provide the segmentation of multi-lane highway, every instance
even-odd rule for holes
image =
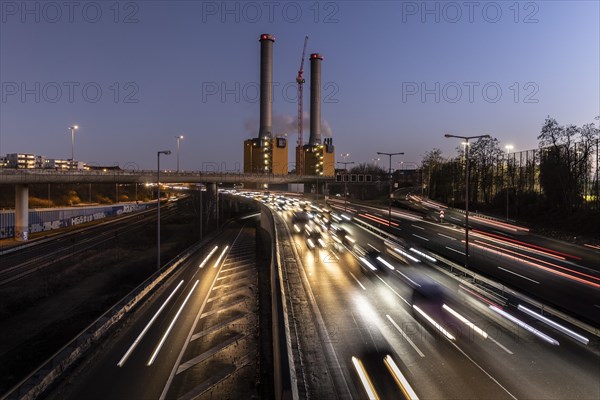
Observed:
[[[210,244],[187,259],[184,266],[147,302],[137,311],[115,337],[102,348],[73,376],[49,397],[58,399],[191,399],[202,395],[217,398],[240,398],[258,395],[257,373],[260,369],[258,354],[258,299],[256,259],[255,226],[256,216],[253,220],[249,219],[233,224]]]
[[[471,226],[469,244],[470,254],[468,268],[473,270],[578,318],[596,327],[600,326],[600,268],[598,262],[600,251],[591,248],[576,246],[553,240],[545,240],[541,237],[529,234],[526,229],[510,224],[475,217],[470,219]],[[428,250],[464,266],[465,257],[464,228],[453,223],[440,223],[426,219],[421,215],[401,210],[393,210],[391,224],[388,224],[388,212],[379,208],[357,204],[350,204],[348,212],[360,220],[367,222],[402,239],[407,249]],[[453,213],[445,217],[454,219],[457,224],[465,222]],[[343,202],[331,203],[334,208],[341,211],[344,207]]]
[[[430,225],[416,216],[395,212],[393,230],[415,237],[401,249],[406,253],[393,258],[383,240],[360,224],[342,218],[337,225],[353,238],[355,244],[341,247],[332,240],[331,231],[323,229],[320,238],[326,246],[313,245],[303,230],[294,233],[291,211],[279,210],[279,218],[286,221],[295,244],[294,251],[300,261],[297,266],[304,277],[308,298],[314,301],[320,341],[313,344],[327,357],[328,374],[322,377],[323,385],[332,380],[338,398],[395,398],[416,396],[420,398],[597,398],[600,394],[600,367],[597,339],[587,334],[590,342],[586,345],[557,329],[542,323],[520,310],[492,301],[461,285],[451,276],[428,266],[426,255],[435,254],[417,243],[442,240],[437,249],[449,247],[460,252],[460,228]],[[415,287],[429,283],[437,284],[445,294],[439,308],[423,306],[413,297]],[[374,225],[384,226],[385,211],[353,205],[347,214]],[[542,270],[549,275],[530,275],[545,283],[551,279],[571,279]],[[594,298],[583,295],[572,304],[591,302]],[[311,355],[299,353],[301,358],[311,359]],[[319,385],[306,379],[304,385]],[[320,230],[315,223],[310,222],[312,229]],[[481,255],[473,255],[475,260],[482,259]],[[570,284],[558,280],[558,285]]]

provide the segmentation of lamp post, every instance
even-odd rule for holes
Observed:
[[[348,153],[340,155],[345,158],[343,162],[338,162],[339,164],[343,164],[346,172],[346,178],[347,176],[347,165],[352,164],[354,164],[354,162],[349,162],[345,161],[346,159],[349,155]],[[345,206],[344,208],[346,212],[347,210],[347,179],[344,179],[344,196]]]
[[[389,153],[381,152],[377,152],[378,155],[387,155],[389,158],[389,175],[390,173],[389,180],[390,178],[389,187],[389,197],[388,218],[388,224],[390,228],[391,226],[391,216],[392,194],[392,175],[391,162],[392,156],[397,155],[404,155],[404,152]]]
[[[172,154],[170,150],[165,150],[163,151],[158,151],[157,154],[157,270],[160,270],[161,263],[160,258],[160,246],[161,242],[160,237],[160,154],[168,155]]]
[[[457,138],[465,140],[463,143],[465,151],[465,165],[466,169],[465,176],[466,174],[465,195],[465,268],[468,268],[469,247],[468,242],[468,233],[469,225],[468,227],[469,205],[469,165],[468,148],[470,139],[488,138],[492,137],[490,135],[466,136],[460,136],[448,134],[443,135],[447,138]]]
[[[67,128],[71,131],[72,147],[71,165],[71,169],[73,169],[74,163],[74,131],[79,129],[78,125],[74,125]]]
[[[179,136],[175,136],[175,137],[177,141],[177,172],[178,174],[180,169],[179,164],[180,166],[179,162],[180,144],[180,140],[184,138],[184,136],[182,135],[177,135]]]
[[[376,168],[377,166],[378,168],[378,164],[381,159],[379,158],[372,158],[371,161],[373,161]]]
[[[507,168],[506,172],[507,176],[506,195],[506,220],[508,223],[509,217],[509,162],[510,164],[509,158],[510,150],[514,149],[513,148],[513,145],[506,145],[505,148],[507,151]]]

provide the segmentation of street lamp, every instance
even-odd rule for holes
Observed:
[[[160,237],[160,154],[168,155],[172,154],[170,150],[165,150],[163,151],[158,151],[157,154],[157,270],[160,270],[161,265],[160,258],[160,246],[161,242]]]
[[[177,141],[177,173],[179,173],[179,160],[180,144],[180,140],[184,138],[184,136],[182,135],[177,135],[179,136],[175,136],[175,137]]]
[[[509,217],[509,162],[510,164],[509,158],[510,150],[514,149],[513,148],[513,145],[506,145],[505,148],[507,151],[507,168],[506,172],[507,176],[506,195],[506,220],[508,223]]]
[[[389,177],[390,181],[389,186],[389,198],[388,219],[388,224],[391,229],[391,215],[392,193],[392,177],[391,160],[392,156],[397,155],[404,155],[404,152],[389,153],[381,152],[377,152],[378,155],[387,155],[389,158],[389,172],[390,176]]]
[[[74,131],[79,129],[78,125],[74,125],[67,128],[71,131],[72,147],[71,168],[73,168],[74,162]]]
[[[465,141],[461,143],[464,145],[465,153],[466,174],[465,197],[465,268],[468,268],[469,247],[468,242],[468,233],[469,225],[468,227],[469,205],[469,165],[468,148],[470,139],[488,138],[492,137],[490,135],[466,136],[460,136],[448,134],[445,134],[444,137],[449,138],[459,138]]]
[[[382,159],[378,158],[372,158],[371,161],[373,161],[376,168],[377,166],[378,168],[378,162]]]
[[[340,155],[345,158],[343,162],[338,162],[339,164],[343,164],[346,172],[346,175],[344,181],[344,195],[345,207],[345,211],[347,211],[347,165],[352,164],[354,164],[354,162],[349,162],[345,161],[346,159],[349,155],[348,153]]]

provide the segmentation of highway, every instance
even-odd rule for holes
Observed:
[[[473,270],[580,319],[596,327],[600,326],[600,273],[597,265],[600,252],[591,248],[571,245],[553,240],[544,240],[538,236],[531,235],[521,228],[512,225],[470,218],[470,258],[469,269]],[[388,210],[370,206],[350,203],[348,211],[359,219],[391,233],[404,241],[406,247],[434,252],[463,266],[465,261],[464,228],[455,224],[434,222],[418,214],[403,210],[392,209],[392,225],[388,226]],[[333,208],[340,211],[344,209],[343,201],[331,202]],[[458,219],[453,213],[449,216]]]
[[[124,327],[63,385],[52,393],[49,398],[64,399],[137,399],[192,398],[204,394],[221,398],[239,398],[242,393],[257,392],[256,372],[259,368],[257,337],[258,332],[256,252],[254,221],[247,220],[242,224],[233,224],[207,246],[190,257],[174,276],[155,294],[133,314]]]
[[[497,304],[496,308],[519,320],[544,336],[539,336],[516,324],[494,309],[477,294],[460,289],[457,281],[450,276],[428,266],[420,255],[412,253],[421,260],[408,265],[386,252],[383,240],[345,219],[338,224],[352,235],[356,243],[354,250],[337,246],[338,251],[332,251],[332,237],[323,232],[324,248],[308,246],[305,233],[294,233],[290,211],[283,210],[277,213],[287,223],[307,286],[316,304],[320,328],[327,334],[316,344],[327,357],[328,375],[333,378],[337,398],[370,398],[374,394],[380,398],[401,398],[403,392],[383,360],[389,355],[418,398],[518,398],[562,399],[567,398],[597,398],[600,394],[600,370],[598,342],[594,339],[586,346],[514,309]],[[415,282],[429,282],[440,284],[447,294],[445,304],[451,311],[437,324],[455,338],[449,340],[430,320],[415,311],[412,295]],[[374,271],[361,261],[358,247],[367,250],[379,249],[381,257],[393,267],[393,271],[381,262]],[[406,231],[426,237],[444,232],[436,229],[414,227]],[[397,215],[398,228],[404,230],[406,225],[422,226],[423,222],[401,220]],[[361,367],[369,378],[365,387],[361,376]],[[365,208],[355,213],[366,213]],[[369,215],[377,215],[373,209]]]

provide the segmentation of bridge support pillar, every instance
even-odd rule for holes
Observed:
[[[29,214],[28,201],[28,185],[24,184],[17,184],[15,192],[15,239],[19,241],[28,241],[28,227],[29,223],[28,218]]]
[[[208,226],[213,226],[218,227],[219,204],[218,187],[216,183],[206,183],[206,192],[207,196],[206,203],[206,220]]]

